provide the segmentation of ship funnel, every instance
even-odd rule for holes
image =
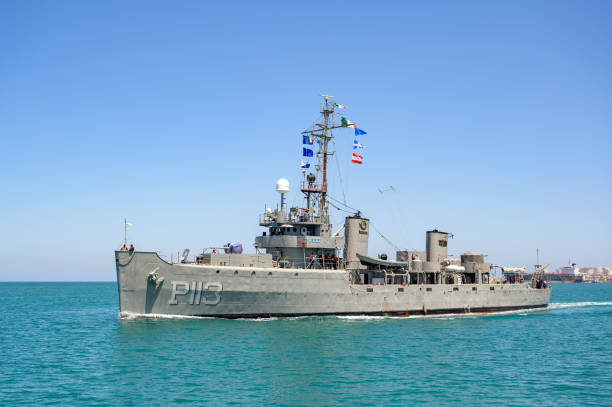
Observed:
[[[281,194],[281,209],[284,209],[284,204],[285,206],[284,199],[284,194],[290,192],[290,184],[288,180],[283,178],[282,178],[277,181],[276,186],[276,191]]]
[[[426,232],[426,251],[427,261],[440,264],[447,256],[448,233],[444,232],[441,232],[436,229]]]
[[[359,214],[345,218],[345,239],[344,258],[347,269],[356,269],[363,268],[357,255],[357,254],[368,255],[369,219],[362,218]]]

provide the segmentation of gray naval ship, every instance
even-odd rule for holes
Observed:
[[[264,230],[255,240],[256,254],[245,254],[239,244],[210,247],[189,262],[186,254],[176,262],[167,262],[155,252],[129,251],[115,251],[115,257],[121,316],[138,315],[169,315],[238,318],[327,315],[372,315],[405,316],[431,314],[494,312],[548,307],[551,289],[540,283],[536,275],[529,283],[523,278],[524,268],[501,267],[485,262],[485,255],[466,252],[458,258],[447,255],[449,233],[433,230],[425,232],[425,251],[398,250],[394,261],[384,256],[368,256],[370,220],[359,212],[345,218],[344,224],[334,232],[330,219],[330,203],[328,194],[327,161],[332,152],[327,149],[335,133],[348,125],[345,119],[340,122],[332,97],[325,95],[321,105],[321,120],[302,134],[311,137],[318,152],[313,157],[317,162],[313,173],[303,172],[300,188],[305,198],[303,207],[287,207],[284,196],[289,190],[289,182],[283,178],[276,183],[281,202],[277,209],[266,209],[259,219],[259,224]],[[501,271],[499,275],[492,272],[497,266]]]

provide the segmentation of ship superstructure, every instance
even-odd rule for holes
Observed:
[[[459,259],[448,255],[449,234],[436,229],[426,232],[425,251],[397,251],[395,261],[384,256],[374,257],[368,254],[370,220],[358,211],[346,217],[343,225],[332,228],[328,195],[328,165],[330,141],[334,138],[334,130],[348,127],[352,123],[337,118],[332,97],[324,95],[321,107],[321,120],[302,133],[316,149],[316,164],[312,171],[306,171],[303,164],[300,190],[304,196],[304,205],[287,207],[285,196],[290,190],[289,180],[279,179],[275,187],[280,196],[280,204],[276,209],[266,208],[258,223],[265,229],[255,239],[256,254],[244,254],[239,243],[207,248],[190,263],[185,255],[178,263],[166,262],[155,252],[115,251],[121,313],[211,316],[233,318],[275,316],[340,314],[412,315],[416,313],[485,312],[544,307],[548,305],[551,289],[524,282],[523,269],[495,266],[485,261],[485,255],[466,251]],[[495,278],[491,271],[499,267],[502,273]]]
[[[321,107],[321,120],[314,124],[313,128],[302,132],[303,137],[309,137],[313,146],[318,146],[316,165],[313,172],[306,173],[306,168],[302,169],[303,179],[300,188],[304,196],[305,206],[286,208],[284,195],[289,192],[289,181],[281,178],[277,183],[277,190],[281,195],[281,207],[275,210],[268,209],[260,217],[260,225],[268,229],[256,238],[255,247],[271,254],[274,262],[284,268],[293,267],[310,269],[339,267],[339,251],[344,248],[344,236],[340,235],[342,229],[332,232],[327,195],[328,185],[327,173],[330,142],[333,138],[332,130],[346,127],[341,124],[337,125],[334,120],[335,104],[330,101],[331,96],[324,95]]]

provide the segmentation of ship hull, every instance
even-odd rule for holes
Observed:
[[[349,271],[343,270],[314,270],[246,267],[228,267],[190,264],[170,264],[161,259],[156,253],[142,252],[115,252],[120,309],[122,314],[155,314],[234,318],[248,318],[278,316],[337,315],[400,315],[494,312],[547,307],[551,289],[535,289],[526,284],[462,284],[374,285],[352,284]]]
[[[545,274],[541,274],[539,278],[550,283],[583,283],[584,279],[582,275],[568,274],[547,273]],[[524,276],[525,280],[530,281],[534,275],[530,274],[525,274]]]

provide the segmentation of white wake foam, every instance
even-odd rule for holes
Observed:
[[[533,312],[538,312],[548,309],[558,309],[587,307],[608,306],[612,306],[612,301],[605,301],[601,302],[578,302],[556,303],[550,303],[548,308],[524,309],[486,313],[470,313],[448,314],[412,315],[407,317],[399,316],[350,315],[330,316],[338,319],[358,321],[372,320],[399,319],[405,318],[410,319],[424,318],[439,319],[472,318],[477,317],[513,314],[526,315]],[[186,316],[182,315],[158,314],[146,314],[127,312],[122,312],[119,317],[124,320],[149,319],[214,319],[214,317]],[[280,319],[287,320],[307,319],[313,317],[309,316],[297,316],[280,318],[276,317],[260,318],[240,318],[237,320],[264,322],[275,321]]]
[[[336,316],[336,318],[350,320],[365,320],[388,319],[420,319],[424,318],[428,319],[451,320],[458,318],[471,318],[492,317],[502,315],[527,315],[531,313],[538,313],[547,310],[546,306],[541,308],[522,309],[503,311],[488,312],[462,313],[434,314],[428,314],[426,315],[420,314],[405,316],[400,315],[388,316],[355,315],[347,316]]]
[[[603,302],[579,302],[557,303],[552,303],[549,305],[549,309],[553,309],[574,308],[584,307],[601,306],[612,306],[612,301],[605,301]]]
[[[352,320],[373,320],[382,319],[395,318],[397,319],[398,317],[383,316],[363,315],[343,315],[345,316],[339,315],[341,316],[331,316],[339,319]]]
[[[262,317],[260,318],[235,318],[235,320],[240,321],[263,322],[275,321],[279,319],[278,317]],[[296,319],[299,317],[284,317],[286,318],[282,318],[286,320],[292,319]]]
[[[201,319],[206,318],[210,319],[209,317],[187,316],[181,315],[159,314],[152,313],[148,314],[127,312],[120,312],[120,319],[125,320],[148,319]]]

